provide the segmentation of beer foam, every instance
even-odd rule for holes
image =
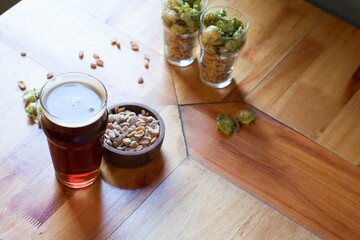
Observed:
[[[40,96],[40,102],[43,109],[43,114],[52,122],[63,127],[74,128],[86,126],[98,120],[103,115],[106,110],[106,105],[107,93],[105,88],[101,82],[94,78],[89,79],[90,76],[85,75],[84,79],[77,77],[69,78],[69,76],[63,77],[60,74],[53,82],[49,82],[42,88]]]

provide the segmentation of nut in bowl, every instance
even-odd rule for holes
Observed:
[[[158,155],[165,135],[165,127],[164,122],[160,115],[153,109],[143,104],[137,103],[120,103],[109,108],[108,125],[104,135],[104,157],[106,161],[115,166],[126,168],[133,168],[140,167],[148,163]]]

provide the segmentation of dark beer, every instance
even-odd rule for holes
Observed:
[[[42,127],[47,138],[53,164],[58,180],[68,186],[74,188],[79,188],[87,186],[94,182],[98,175],[102,157],[102,146],[101,139],[107,126],[107,116],[106,103],[107,95],[104,86],[96,79],[88,75],[75,73],[70,73],[57,76],[43,87],[40,98],[43,111],[41,122]]]

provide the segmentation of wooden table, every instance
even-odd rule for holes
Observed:
[[[197,63],[185,68],[171,67],[163,58],[162,26],[160,16],[160,1],[72,0],[55,1],[23,0],[0,17],[0,66],[1,92],[0,109],[2,113],[0,147],[0,239],[261,239],[360,239],[360,30],[302,1],[236,1],[214,0],[209,4],[232,6],[240,9],[251,19],[248,41],[236,66],[237,71],[232,85],[222,90],[210,89],[199,81]],[[109,105],[120,102],[136,101],[144,103],[158,110],[166,123],[166,135],[160,156],[144,167],[132,170],[116,168],[102,162],[101,177],[91,186],[81,190],[69,189],[56,182],[45,135],[37,126],[28,123],[17,82],[22,79],[29,88],[40,87],[47,81],[46,74],[51,71],[56,74],[71,71],[78,71],[92,74],[103,81],[109,92]],[[218,113],[232,114],[244,107],[253,110],[257,116],[256,122],[241,129],[239,133],[226,137],[217,131],[215,120]],[[105,63],[104,68],[90,69],[93,53],[99,54]],[[150,69],[143,68],[143,54],[150,55]],[[140,49],[137,53],[130,49],[130,41],[138,42]],[[120,50],[110,44],[111,39],[117,39],[121,44]],[[77,57],[80,49],[86,54],[82,61]],[[144,79],[143,85],[136,82],[141,75]],[[21,57],[19,52],[26,52],[27,57]]]

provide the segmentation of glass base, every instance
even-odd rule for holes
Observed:
[[[224,88],[230,85],[232,81],[232,78],[230,78],[222,82],[215,83],[211,82],[208,81],[200,77],[200,80],[206,85],[213,88],[219,88],[217,89]]]
[[[57,173],[56,171],[56,176],[59,182],[60,182],[68,187],[77,189],[82,188],[89,186],[93,183],[94,183],[98,176],[100,172],[100,168],[96,170],[85,174],[67,174]]]
[[[168,63],[169,63],[175,66],[183,67],[188,66],[194,62],[195,58],[193,57],[189,59],[177,60],[174,59],[168,56],[165,56],[166,59]]]

